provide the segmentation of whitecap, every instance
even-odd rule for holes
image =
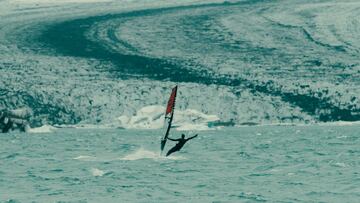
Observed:
[[[164,115],[165,107],[156,105],[152,105],[150,106],[146,106],[142,108],[137,111],[136,115],[130,116],[123,115],[118,117],[117,121],[119,127],[127,129],[159,129],[163,127],[164,123]],[[220,120],[216,115],[208,115],[201,112],[193,109],[179,110],[175,109],[175,115],[173,123],[177,130],[209,130],[209,127],[211,124]]]
[[[164,160],[169,159],[175,160],[184,159],[183,157],[179,156],[172,156],[166,157],[159,154],[161,153],[157,152],[151,151],[140,148],[140,149],[121,158],[119,159],[121,160],[125,160],[130,161],[144,159],[145,159]]]
[[[80,156],[74,158],[72,158],[76,160],[89,161],[93,161],[97,158],[96,157],[84,155],[80,155]]]
[[[334,122],[320,123],[318,124],[321,126],[355,126],[360,125],[360,121],[338,121]]]
[[[200,131],[217,130],[222,128],[220,127],[213,128],[215,127],[209,128],[208,126],[201,124],[184,124],[184,125],[177,127],[176,130],[181,131]]]
[[[43,126],[36,128],[31,128],[27,131],[30,133],[49,133],[54,132],[52,131],[56,129],[56,128],[52,126],[48,125],[43,125]]]
[[[333,165],[339,167],[346,167],[346,164],[345,163],[337,162],[338,163],[334,163]]]
[[[103,175],[107,172],[105,172],[102,170],[95,168],[91,168],[91,172],[93,176],[98,177],[104,176]]]

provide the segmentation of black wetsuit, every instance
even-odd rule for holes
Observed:
[[[198,135],[196,134],[195,136],[188,138],[187,139],[183,138],[176,139],[166,138],[172,141],[177,141],[178,143],[172,148],[167,152],[166,156],[168,156],[173,153],[180,150],[188,140],[195,138]]]

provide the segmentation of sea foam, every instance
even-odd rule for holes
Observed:
[[[137,111],[136,115],[132,116],[127,116],[123,115],[118,118],[119,126],[126,129],[159,129],[163,127],[164,123],[164,117],[165,107],[156,105],[144,107]],[[177,130],[209,130],[209,124],[219,121],[219,118],[215,115],[208,115],[193,109],[179,110],[175,109],[174,116],[173,126],[175,126]]]

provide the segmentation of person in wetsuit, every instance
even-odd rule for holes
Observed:
[[[167,139],[168,139],[172,141],[177,141],[178,143],[172,148],[167,152],[166,156],[168,156],[173,153],[180,150],[184,145],[186,142],[198,136],[198,134],[197,134],[192,137],[185,139],[185,135],[183,134],[182,133],[182,137],[178,139],[172,139],[168,137]]]

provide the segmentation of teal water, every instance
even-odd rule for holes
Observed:
[[[4,0],[0,5],[0,109],[26,107],[33,111],[32,128],[46,124],[55,125],[84,124],[105,124],[115,122],[119,116],[132,116],[143,106],[158,105],[165,106],[171,87],[179,85],[177,109],[194,109],[209,115],[217,115],[222,123],[231,123],[238,125],[251,122],[261,124],[280,123],[308,124],[317,122],[360,121],[360,65],[359,60],[360,46],[359,35],[360,23],[353,19],[359,19],[360,2],[333,0],[326,1],[294,0],[238,0],[234,1],[202,0],[170,1],[131,1],[111,0],[107,2],[52,5],[23,5]]]
[[[15,132],[0,135],[0,202],[222,202],[359,202],[360,194],[359,126],[334,126],[344,121],[360,121],[360,43],[359,30],[360,2],[329,0],[324,1],[296,0],[238,0],[234,1],[202,0],[167,1],[153,0],[124,1],[120,0],[92,3],[49,4],[42,0],[37,2],[0,0],[0,109],[29,108],[34,114],[30,121],[31,127],[72,125],[113,126],[115,129],[59,129],[51,133],[20,134]],[[211,115],[220,119],[210,125],[226,125],[259,124],[254,127],[228,128],[215,131],[202,131],[197,139],[192,140],[179,152],[167,158],[159,156],[159,143],[163,130],[120,130],[115,127],[154,127],[152,122],[160,117],[154,112],[141,116],[136,113],[144,107],[155,106],[165,107],[173,85],[179,85],[176,112],[199,112],[195,114],[175,114],[175,120],[190,121],[183,126],[210,126],[204,119]],[[295,126],[265,126],[273,123],[290,124]],[[134,121],[128,125],[119,125],[127,119]],[[167,150],[174,143],[168,142]],[[181,134],[173,131],[175,137]]]
[[[360,151],[359,126],[264,126],[260,127],[229,128],[216,131],[206,131],[199,133],[199,137],[187,143],[181,151],[167,158],[159,156],[159,143],[161,131],[155,130],[86,129],[59,129],[52,133],[38,134],[23,134],[13,133],[0,136],[0,202],[357,202],[360,198]],[[174,131],[172,137],[177,137],[181,133]],[[169,142],[167,148],[174,143]]]

